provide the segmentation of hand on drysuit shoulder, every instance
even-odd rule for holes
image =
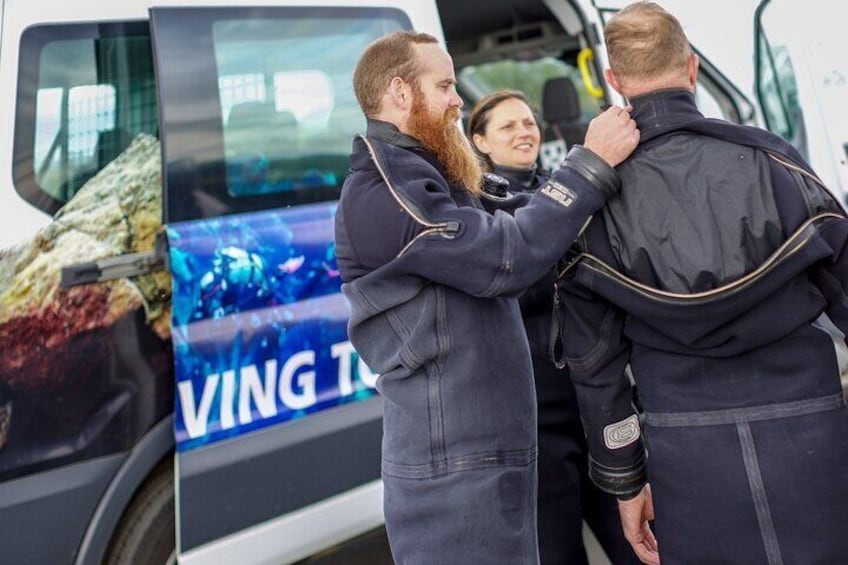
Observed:
[[[590,150],[612,168],[622,163],[635,149],[640,139],[640,133],[635,122],[630,116],[629,107],[623,108],[616,106],[611,106],[606,110],[594,118],[589,124],[584,143],[584,147]]]

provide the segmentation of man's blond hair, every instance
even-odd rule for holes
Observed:
[[[398,77],[411,84],[416,84],[421,67],[414,45],[438,43],[437,39],[431,35],[412,31],[399,31],[380,37],[367,47],[358,61],[353,78],[354,93],[366,117],[372,117],[380,112],[382,98],[393,78]]]
[[[620,81],[640,82],[672,75],[685,75],[687,62],[691,52],[691,47],[678,20],[655,2],[642,1],[631,4],[613,16],[606,25],[604,32],[609,58],[610,68]]]

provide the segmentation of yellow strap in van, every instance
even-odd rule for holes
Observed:
[[[600,99],[604,97],[604,90],[600,86],[596,86],[593,81],[593,74],[589,62],[594,60],[593,50],[588,47],[583,49],[578,53],[577,60],[577,64],[585,87],[588,93],[594,97]]]

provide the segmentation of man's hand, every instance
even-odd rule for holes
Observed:
[[[584,146],[599,156],[610,166],[615,167],[626,159],[635,149],[639,142],[640,134],[635,122],[630,116],[631,107],[623,108],[616,106],[612,106],[593,119],[589,124],[585,139]]]
[[[654,513],[650,485],[646,484],[641,491],[635,498],[624,501],[618,500],[619,512],[625,538],[631,545],[638,558],[644,563],[650,565],[660,565],[660,560],[656,538],[651,530],[648,522],[654,519]]]

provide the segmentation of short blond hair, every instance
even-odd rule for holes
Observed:
[[[665,76],[685,73],[688,59],[692,52],[689,42],[679,21],[671,14],[654,2],[641,1],[629,5],[613,16],[605,26],[604,32],[609,58],[610,68],[619,80],[629,80],[639,82]]]
[[[408,83],[417,84],[421,66],[414,45],[439,43],[433,35],[411,31],[399,31],[382,36],[370,44],[361,55],[354,72],[353,80],[354,92],[364,114],[371,118],[380,112],[382,98],[393,78],[399,77]]]

